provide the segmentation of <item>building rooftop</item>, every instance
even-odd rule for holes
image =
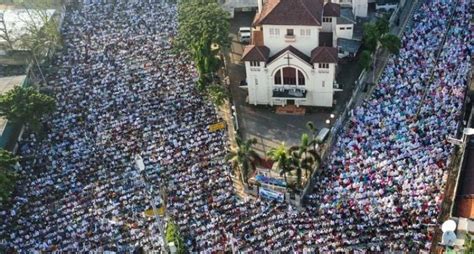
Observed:
[[[339,47],[346,51],[350,53],[357,53],[361,45],[361,41],[349,39],[342,38],[338,38],[337,42],[338,46]]]
[[[457,216],[461,217],[470,218],[474,218],[474,139],[470,139],[467,145],[465,152],[465,162],[462,167],[459,180],[458,187],[456,194],[456,207],[455,212]]]
[[[0,77],[0,95],[2,95],[13,89],[15,86],[19,86],[22,85],[26,77],[26,75],[15,75],[17,76]],[[0,136],[2,136],[8,121],[4,118],[0,116]]]
[[[268,47],[265,46],[261,46],[249,45],[244,48],[244,51],[242,55],[242,61],[262,61],[267,62],[269,55],[270,51]]]
[[[339,17],[340,15],[340,9],[341,9],[339,4],[334,3],[330,2],[329,2],[324,5],[323,14],[323,16],[332,17]]]
[[[323,9],[323,0],[268,0],[263,6],[262,11],[256,14],[253,24],[254,26],[266,24],[279,25],[300,25],[319,26],[321,25],[321,21]]]
[[[294,47],[290,45],[272,56],[269,60],[268,62],[271,62],[280,56],[287,52],[290,52],[302,60],[306,61],[306,62],[310,63],[310,58],[305,54]]]
[[[338,60],[337,49],[333,47],[318,47],[314,49],[313,49],[311,53],[311,62],[314,63],[337,63]]]
[[[351,8],[341,8],[340,11],[340,15],[337,19],[337,24],[355,24],[357,23],[353,14]]]

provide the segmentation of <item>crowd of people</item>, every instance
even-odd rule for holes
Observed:
[[[23,157],[18,185],[13,201],[0,211],[0,234],[3,248],[10,252],[58,251],[67,252],[112,251],[122,253],[142,249],[146,251],[160,250],[160,232],[155,219],[144,214],[161,194],[169,218],[175,221],[189,251],[210,253],[233,249],[252,252],[282,252],[370,250],[426,250],[430,248],[431,236],[426,227],[435,223],[439,212],[452,147],[445,138],[456,133],[463,103],[472,47],[472,36],[468,28],[471,17],[468,0],[427,0],[416,13],[402,39],[401,53],[391,58],[372,96],[354,110],[348,127],[340,137],[316,182],[314,189],[306,198],[302,212],[287,205],[263,200],[242,201],[235,198],[229,165],[225,160],[227,143],[224,131],[209,132],[208,125],[219,121],[214,107],[197,93],[194,87],[197,74],[188,56],[173,50],[171,42],[177,30],[176,5],[155,1],[134,1],[118,0],[108,4],[102,1],[68,11],[63,27],[65,47],[52,64],[59,70],[48,77],[57,102],[57,111],[45,122],[46,138],[30,134],[23,141],[19,151]],[[144,158],[145,172],[136,167],[134,159],[138,153]]]
[[[454,146],[447,141],[448,136],[456,136],[462,115],[462,110],[470,65],[471,32],[468,28],[471,17],[468,1],[430,1],[421,7],[415,15],[411,29],[404,33],[403,44],[400,54],[390,59],[372,96],[354,110],[347,131],[338,138],[336,148],[331,154],[322,174],[316,181],[315,192],[308,197],[309,205],[308,209],[328,223],[335,221],[337,226],[329,227],[334,240],[325,242],[331,250],[344,249],[370,242],[370,249],[375,251],[386,250],[430,250],[431,236],[427,231],[428,226],[436,225],[441,206],[442,196],[447,178],[447,169]]]

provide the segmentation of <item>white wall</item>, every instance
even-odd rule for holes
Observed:
[[[353,7],[353,12],[354,16],[359,17],[367,17],[368,13],[368,0],[353,0],[352,9]]]
[[[336,20],[338,19],[335,17],[331,17],[332,21],[332,22],[326,22],[322,21],[322,30],[320,31],[325,32],[333,32],[333,23],[335,23],[335,19]]]
[[[338,37],[339,38],[352,39],[353,35],[354,25],[352,24],[346,24],[342,25],[342,24],[336,26],[336,41]]]
[[[299,70],[305,75],[305,86],[300,86],[290,85],[286,86],[282,85],[273,85],[274,81],[273,77],[276,71],[283,67],[288,67],[288,60],[285,58],[286,54],[284,54],[265,67],[261,63],[261,67],[251,67],[249,62],[245,63],[249,93],[249,103],[255,105],[259,104],[272,105],[286,105],[286,99],[276,99],[272,98],[273,88],[280,87],[289,88],[293,88],[297,87],[306,89],[307,93],[305,100],[298,99],[294,100],[296,105],[307,105],[327,107],[331,107],[333,102],[333,84],[335,77],[336,64],[329,64],[329,69],[319,69],[318,64],[313,66],[303,61],[292,55],[289,66]]]
[[[265,69],[265,62],[260,62],[260,67],[250,66],[250,62],[245,62],[246,72],[246,80],[248,84],[249,96],[249,104],[268,104],[268,102],[271,98],[271,94],[268,93],[268,86],[267,77]]]
[[[264,40],[265,44],[270,50],[270,56],[271,56],[290,45],[291,45],[309,56],[310,56],[312,50],[319,45],[319,33],[320,27],[314,26],[294,26],[272,25],[262,25]],[[294,29],[294,39],[286,39],[285,36],[288,29]],[[301,29],[310,29],[310,36],[301,36]],[[271,28],[275,29],[279,29],[279,36],[275,35],[271,36],[270,31]]]

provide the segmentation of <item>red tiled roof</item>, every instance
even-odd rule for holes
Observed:
[[[244,48],[244,50],[241,61],[267,61],[270,51],[268,47],[264,46],[261,46],[249,45]]]
[[[311,53],[311,63],[337,63],[338,58],[337,49],[338,48],[330,47],[318,47],[314,49],[313,49]]]
[[[329,2],[324,6],[323,12],[323,16],[332,17],[339,17],[340,15],[340,5],[335,3]]]
[[[268,61],[269,63],[288,51],[292,53],[296,56],[302,60],[306,61],[306,62],[310,63],[310,59],[307,55],[290,45],[290,46],[287,47],[283,49],[271,57]]]
[[[279,25],[304,25],[319,26],[321,25],[321,21],[323,9],[323,0],[269,0],[264,5],[261,12],[256,14],[253,24],[254,26],[266,24]]]

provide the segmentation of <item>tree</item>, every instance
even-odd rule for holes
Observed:
[[[214,1],[198,0],[189,0],[183,1],[179,4],[178,22],[179,21],[177,45],[189,51],[193,51],[196,44],[200,44],[201,47],[211,48],[212,44],[216,44],[224,48],[230,46],[229,29],[229,13],[222,9],[220,5]],[[205,41],[205,45],[201,43]]]
[[[464,249],[464,253],[474,253],[474,240],[471,234],[467,233],[465,237]]]
[[[372,23],[365,23],[363,26],[363,45],[371,52],[375,52],[375,51],[377,47],[378,40],[380,36],[379,31],[376,25]]]
[[[219,85],[211,85],[207,87],[207,93],[212,102],[217,106],[221,106],[229,96],[227,92],[223,86]]]
[[[18,158],[11,153],[3,149],[0,149],[0,200],[2,203],[9,198],[10,195],[15,186],[16,175],[13,171],[14,165],[18,162]]]
[[[369,50],[366,50],[362,51],[359,57],[359,64],[365,69],[366,69],[370,68],[372,60],[371,53]]]
[[[267,157],[268,155],[272,160],[274,164],[276,163],[280,171],[280,175],[285,177],[284,178],[288,186],[287,176],[287,172],[288,173],[292,171],[292,165],[294,165],[292,158],[284,143],[282,143],[282,144],[275,148],[270,149],[267,153]]]
[[[386,48],[389,52],[393,54],[397,54],[401,46],[401,42],[399,38],[395,35],[389,34],[389,22],[386,16],[385,18],[380,18],[374,23],[365,23],[363,30],[363,39],[364,45],[370,52],[374,53],[376,49],[379,44],[384,48]]]
[[[186,253],[186,249],[185,246],[184,241],[179,232],[179,229],[174,222],[170,221],[168,221],[166,225],[166,241],[168,244],[172,242],[174,243],[177,248],[177,252],[178,254],[182,254]]]
[[[307,133],[303,133],[301,137],[300,143],[298,146],[294,146],[289,149],[290,153],[291,153],[293,166],[296,171],[297,179],[297,184],[301,187],[302,170],[305,170],[305,178],[309,181],[309,177],[316,165],[316,163],[321,163],[321,158],[315,149],[310,149],[315,142],[312,142],[317,139],[315,137],[311,141]]]
[[[54,111],[55,107],[55,100],[49,96],[42,94],[31,88],[24,88],[18,85],[17,87],[0,96],[0,115],[5,117],[12,122],[25,123],[34,130],[39,130],[41,117]]]
[[[44,76],[40,63],[45,59],[50,60],[56,51],[62,47],[62,39],[59,27],[59,20],[53,15],[54,11],[52,8],[55,1],[49,0],[28,0],[23,2],[22,6],[26,9],[27,17],[23,21],[26,25],[25,30],[28,32],[19,39],[22,47],[30,52],[32,59],[39,71],[42,79],[45,84],[48,84]]]
[[[12,37],[11,35],[13,31],[12,29],[8,27],[5,21],[5,15],[4,17],[5,12],[1,12],[0,15],[0,38],[6,41],[9,50],[14,50],[14,44],[15,44],[17,40]]]
[[[397,36],[390,34],[384,34],[379,40],[380,43],[383,48],[387,49],[390,53],[394,54],[398,54],[401,47],[401,43],[399,38]]]
[[[255,170],[255,167],[258,161],[262,158],[253,150],[252,146],[257,143],[257,139],[251,139],[244,141],[239,137],[236,137],[237,149],[236,151],[231,151],[228,155],[226,159],[230,162],[235,169],[238,168],[240,171],[240,177],[242,182],[246,184],[248,183],[248,176],[251,170]]]
[[[206,46],[208,42],[208,38],[202,38],[200,42],[192,46],[192,53],[196,68],[199,74],[199,79],[197,83],[198,90],[203,91],[206,89],[206,85],[213,82],[213,73],[217,70],[219,62],[218,58],[216,56],[217,50],[213,50],[212,48]]]
[[[375,65],[377,56],[376,51],[378,46],[381,45],[383,49],[387,49],[390,53],[394,54],[398,54],[399,50],[401,46],[401,42],[399,38],[395,35],[389,34],[389,22],[386,16],[379,19],[374,23],[365,23],[363,29],[363,41],[364,45],[368,52],[363,51],[363,55],[361,57],[360,63],[363,67],[367,69],[369,67],[371,60],[368,56],[372,53],[375,53],[373,63]],[[375,82],[375,76],[376,72],[375,69],[372,73],[373,82]]]
[[[180,2],[179,7],[178,22],[179,20],[178,35],[175,41],[176,46],[190,52],[200,76],[198,83],[198,89],[205,92],[205,86],[212,82],[212,76],[219,66],[219,62],[216,56],[219,49],[230,47],[229,26],[229,13],[223,9],[219,4],[211,0],[188,0]]]

